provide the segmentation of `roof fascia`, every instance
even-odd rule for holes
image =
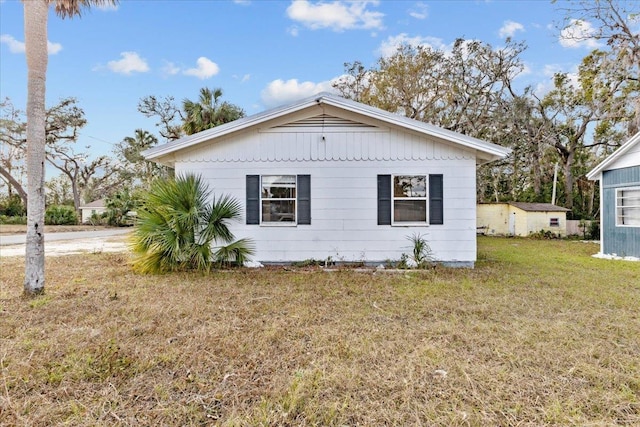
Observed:
[[[624,144],[592,170],[585,175],[590,180],[599,180],[601,174],[604,170],[627,152],[640,141],[640,131],[633,136]]]

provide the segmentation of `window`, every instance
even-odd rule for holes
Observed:
[[[246,224],[287,225],[311,225],[310,175],[246,175]]]
[[[269,175],[261,177],[261,223],[296,223],[296,175]]]
[[[393,223],[427,223],[427,179],[426,175],[395,175],[393,178]]]
[[[630,187],[628,188],[620,188],[616,189],[616,226],[625,226],[640,227],[640,187]]]
[[[560,225],[560,223],[559,218],[550,218],[550,224],[549,222],[550,227],[559,227]]]
[[[378,225],[437,225],[444,224],[443,174],[417,175],[399,175],[377,175],[377,184],[378,198],[377,202],[378,216]]]

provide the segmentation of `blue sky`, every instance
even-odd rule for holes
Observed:
[[[155,132],[154,121],[137,112],[138,101],[146,95],[173,96],[179,101],[185,98],[196,99],[200,87],[223,88],[224,100],[240,105],[249,115],[331,88],[331,81],[344,73],[344,63],[358,60],[371,67],[380,56],[388,54],[400,43],[425,44],[446,50],[457,38],[478,39],[500,49],[507,36],[527,43],[528,48],[522,56],[527,69],[518,77],[518,84],[535,86],[540,91],[549,86],[554,71],[572,72],[583,57],[596,46],[593,42],[576,44],[561,38],[557,26],[564,17],[559,5],[547,0],[334,1],[204,0],[122,0],[116,8],[92,9],[79,18],[63,20],[51,13],[49,19],[50,52],[47,79],[47,104],[52,105],[62,97],[77,97],[89,123],[82,131],[77,146],[90,146],[93,154],[109,153],[112,146],[139,128]],[[23,7],[19,0],[0,0],[0,98],[10,97],[16,107],[24,110],[26,102],[26,67],[24,51]]]

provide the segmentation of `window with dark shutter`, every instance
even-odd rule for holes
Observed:
[[[298,213],[297,224],[307,225],[311,224],[310,193],[310,175],[298,175],[297,178],[298,194],[297,215]]]
[[[260,224],[260,175],[246,175],[246,224]]]
[[[429,175],[429,223],[432,224],[439,225],[444,223],[443,218],[443,174],[435,174],[433,175]]]
[[[310,175],[246,175],[246,224],[255,224],[284,225],[294,226],[298,224],[307,225],[311,224],[311,200]]]
[[[378,215],[378,225],[391,225],[391,175],[377,175],[377,191],[378,201],[377,205]]]

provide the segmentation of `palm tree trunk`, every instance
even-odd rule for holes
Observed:
[[[44,0],[30,0],[24,2],[25,48],[28,72],[27,125],[26,133],[27,139],[27,151],[26,155],[27,171],[27,185],[28,201],[24,293],[28,295],[43,294],[45,285],[44,228],[45,195],[44,190],[45,158],[45,98],[46,74],[48,58],[47,45],[47,32],[48,2]]]

